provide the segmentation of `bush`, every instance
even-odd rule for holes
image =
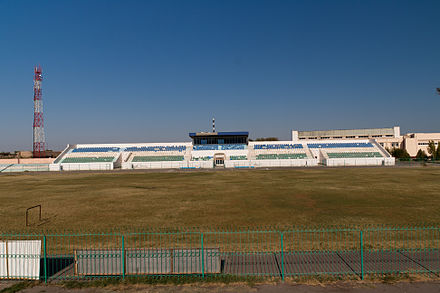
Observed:
[[[440,159],[440,142],[439,142],[437,147],[436,154],[436,158],[437,160]]]
[[[429,141],[428,148],[427,147],[428,151],[428,152],[431,156],[433,160],[436,160],[437,158],[437,152],[434,141],[430,140],[432,141]]]
[[[428,154],[424,153],[426,152],[420,149],[417,153],[416,155],[416,159],[419,160],[426,160],[428,156],[426,155]]]
[[[396,158],[401,159],[410,159],[410,155],[408,153],[405,149],[395,148],[394,147],[391,151],[391,155]]]

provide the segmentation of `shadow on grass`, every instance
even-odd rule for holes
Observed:
[[[177,285],[201,283],[221,283],[225,284],[236,283],[245,283],[251,286],[257,283],[267,282],[271,279],[255,276],[242,276],[222,275],[220,276],[207,276],[205,279],[200,276],[151,276],[127,277],[126,279],[116,278],[103,279],[83,281],[80,280],[64,281],[60,283],[63,287],[70,289],[77,289],[91,287],[100,287],[124,285],[138,284],[155,285]]]
[[[36,282],[24,281],[25,282],[20,282],[16,283],[9,287],[5,288],[0,291],[0,293],[15,293],[25,289],[28,288],[35,286],[37,284]]]

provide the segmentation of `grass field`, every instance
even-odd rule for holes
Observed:
[[[159,172],[67,173],[12,174],[0,176],[0,213],[2,230],[21,230],[25,228],[25,208],[38,204],[43,205],[43,217],[48,219],[48,223],[30,229],[36,231],[40,229],[61,230],[66,229],[83,230],[138,229],[152,227],[230,227],[281,225],[324,225],[407,224],[438,223],[440,219],[440,167],[418,167],[414,168],[330,168],[270,170],[231,170],[215,172],[207,171],[201,172],[187,171]],[[37,218],[35,213],[31,215],[34,222]]]

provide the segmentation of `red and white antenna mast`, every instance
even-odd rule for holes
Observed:
[[[34,111],[33,134],[33,157],[45,157],[45,140],[44,127],[43,112],[42,91],[41,87],[42,77],[42,70],[40,66],[36,66],[34,70]]]

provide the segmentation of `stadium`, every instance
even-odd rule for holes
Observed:
[[[0,278],[63,281],[110,278],[125,279],[196,278],[200,280],[222,280],[226,278],[274,278],[284,280],[288,278],[326,276],[351,279],[362,279],[391,274],[408,274],[434,276],[438,273],[438,247],[440,236],[437,226],[401,226],[404,222],[417,223],[423,221],[438,222],[439,167],[419,163],[408,168],[395,166],[396,161],[385,148],[386,143],[406,142],[397,127],[387,128],[315,131],[293,131],[291,140],[252,141],[247,131],[219,132],[189,132],[190,142],[160,143],[70,144],[55,158],[16,159],[20,162],[6,165],[0,177],[0,196],[10,204],[0,207],[0,211],[4,217],[0,242]],[[36,171],[36,165],[53,172],[10,174],[15,171]]]
[[[278,141],[272,138],[253,141],[247,131],[216,131],[214,119],[212,132],[190,132],[188,142],[146,143],[70,144],[55,158],[46,158],[45,139],[41,112],[35,112],[33,158],[0,159],[0,196],[10,204],[0,206],[3,219],[0,235],[0,278],[53,281],[100,279],[126,279],[195,278],[199,280],[233,278],[249,279],[253,277],[282,279],[324,275],[360,279],[389,274],[439,275],[438,250],[440,238],[438,226],[399,226],[405,222],[438,221],[438,168],[432,159],[430,167],[419,163],[409,168],[394,167],[397,160],[388,152],[389,147],[411,147],[412,152],[427,147],[426,140],[434,138],[437,146],[440,139],[437,134],[400,136],[400,127],[310,131],[292,131],[291,140]],[[40,96],[35,101],[35,111],[41,111],[42,105]],[[24,171],[53,171],[37,173],[9,174]],[[399,224],[391,229],[379,225]],[[39,93],[38,79],[35,87]]]
[[[271,141],[257,142],[249,141],[249,132],[194,132],[189,134],[192,142],[119,144],[83,144],[69,145],[50,166],[50,171],[95,170],[134,169],[163,169],[176,168],[180,169],[239,168],[280,167],[311,167],[320,165],[331,166],[357,166],[380,165],[387,166],[394,165],[394,158],[381,146],[374,140],[332,140],[331,142],[323,140],[281,141]]]
[[[386,292],[381,288],[407,292],[408,284],[423,292],[440,291],[440,133],[436,121],[440,90],[438,82],[440,42],[438,35],[440,4],[351,1],[177,1],[52,1],[2,2],[0,45],[2,60],[0,123],[0,292],[242,292]],[[423,290],[417,281],[436,284],[432,291]]]

